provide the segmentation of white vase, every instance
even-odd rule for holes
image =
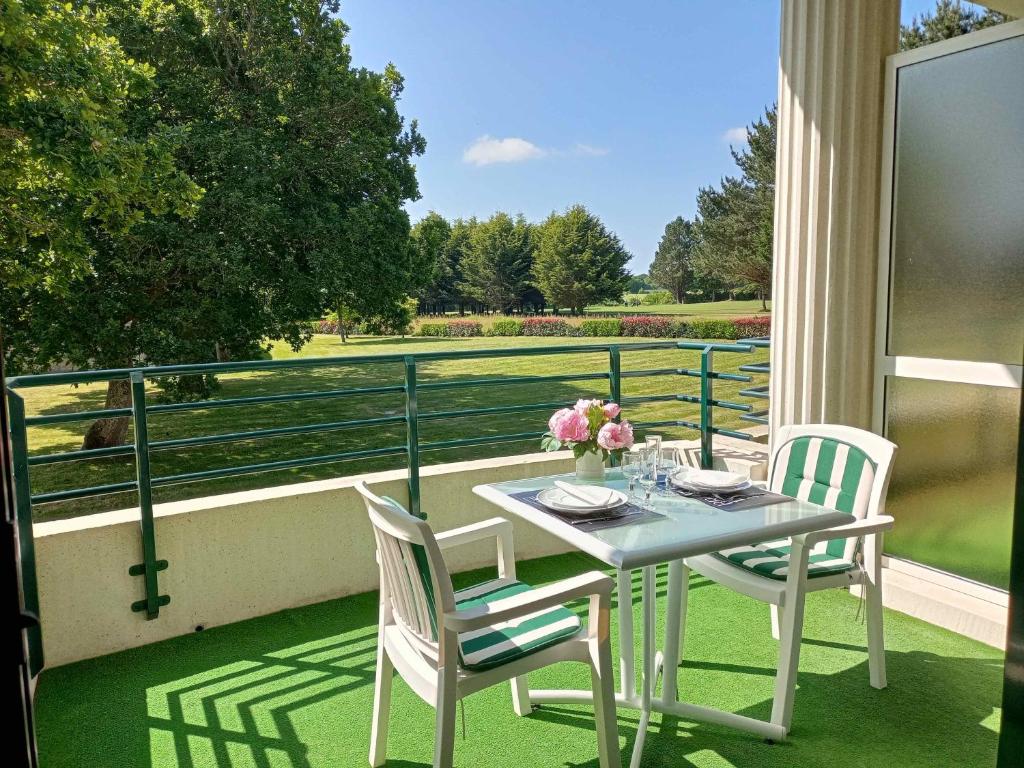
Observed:
[[[605,474],[605,468],[603,454],[599,451],[588,451],[576,460],[576,478],[581,481],[592,482],[603,482]]]

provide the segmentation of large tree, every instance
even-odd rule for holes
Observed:
[[[174,0],[162,4],[117,0],[107,5],[108,25],[130,56],[156,69],[154,93],[132,101],[125,117],[129,132],[142,133],[166,125],[181,137],[175,156],[182,168],[207,191],[191,220],[173,213],[144,216],[125,237],[95,229],[91,236],[96,254],[91,271],[73,284],[67,302],[58,302],[46,291],[28,291],[18,299],[27,310],[11,334],[16,360],[24,368],[63,359],[79,365],[117,366],[221,359],[252,355],[267,338],[283,338],[298,347],[310,335],[308,320],[342,304],[365,316],[389,312],[415,284],[416,261],[403,202],[419,196],[412,159],[425,148],[414,123],[407,127],[396,108],[403,80],[391,66],[381,74],[353,67],[345,39],[348,29],[335,15],[339,3],[310,0]],[[95,424],[85,442],[90,446],[120,442],[126,425],[120,420]],[[124,405],[127,392],[111,389],[108,404]]]
[[[599,218],[580,205],[574,205],[561,214],[552,213],[539,229],[533,274],[538,288],[555,307],[568,307],[575,313],[581,313],[586,306],[603,301],[619,302],[628,279],[625,266],[631,257],[615,234],[606,228]]]
[[[913,17],[909,25],[901,25],[900,38],[900,50],[907,50],[966,34],[974,31],[1006,22],[1012,18],[1001,13],[988,9],[981,11],[963,5],[957,0],[937,0],[935,7],[932,11]]]
[[[698,218],[695,229],[699,241],[692,260],[696,272],[725,281],[734,288],[758,292],[764,306],[771,287],[776,147],[776,111],[774,107],[766,110],[765,115],[747,128],[746,145],[730,150],[740,172],[739,177],[725,177],[719,188],[708,187],[700,189],[697,196]]]
[[[422,286],[417,295],[420,311],[427,312],[443,313],[447,304],[457,302],[457,289],[455,285],[457,266],[451,257],[455,254],[449,249],[452,227],[439,213],[432,211],[414,225],[411,232],[412,244],[416,253],[422,280]]]
[[[459,285],[461,291],[486,307],[508,313],[521,305],[524,296],[530,288],[533,259],[532,227],[521,214],[514,218],[503,212],[498,212],[489,219],[475,224],[469,231],[469,247],[462,255],[461,264],[463,280]]]
[[[656,286],[670,291],[677,303],[685,303],[686,293],[691,287],[693,272],[691,262],[697,241],[692,222],[681,217],[677,217],[666,225],[664,233],[659,243],[650,271],[651,280]]]

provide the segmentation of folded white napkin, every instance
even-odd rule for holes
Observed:
[[[699,470],[687,474],[684,479],[688,483],[709,488],[725,488],[734,487],[745,482],[748,479],[741,475],[734,473],[712,470]]]
[[[574,485],[561,481],[556,480],[554,485],[561,490],[576,500],[587,506],[606,506],[612,502],[614,498],[613,489],[589,485]]]

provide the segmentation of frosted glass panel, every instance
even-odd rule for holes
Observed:
[[[1005,589],[1008,585],[1013,499],[1015,482],[1017,427],[1020,416],[1020,389],[888,377],[886,383],[887,435],[898,447],[886,510],[896,518],[895,528],[886,538],[885,549],[889,553]]]
[[[898,69],[891,269],[891,297],[888,354],[1018,364],[1024,342],[1024,38],[1017,37]]]

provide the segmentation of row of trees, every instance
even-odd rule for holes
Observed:
[[[448,309],[469,307],[505,312],[543,309],[548,305],[579,313],[588,305],[608,300],[618,301],[629,279],[624,267],[631,257],[614,233],[582,205],[574,205],[562,213],[552,213],[545,221],[533,225],[521,215],[514,217],[501,211],[486,220],[458,219],[450,223],[433,211],[412,227],[412,241],[418,262],[425,269],[421,288],[416,294],[421,312],[442,313]]]
[[[725,177],[719,185],[701,188],[697,195],[697,214],[692,220],[678,217],[667,225],[651,266],[650,279],[656,286],[670,291],[678,302],[684,302],[689,292],[710,298],[716,288],[756,293],[764,302],[771,290],[776,144],[776,110],[774,106],[766,110],[763,117],[748,127],[745,146],[730,149],[738,170],[738,175]],[[951,38],[1007,21],[1009,17],[991,10],[980,11],[964,6],[957,0],[937,0],[934,10],[901,27],[900,48],[905,50]]]

